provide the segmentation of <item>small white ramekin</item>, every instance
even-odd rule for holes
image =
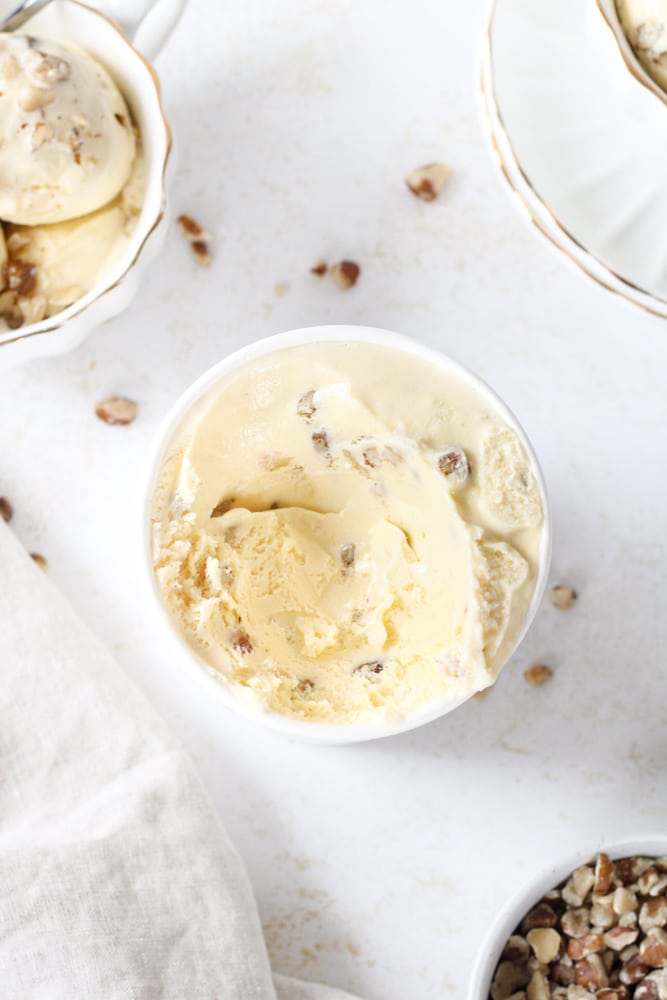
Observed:
[[[476,375],[449,357],[406,336],[375,328],[359,326],[318,326],[282,333],[256,342],[235,352],[215,365],[199,378],[176,402],[160,427],[149,463],[142,508],[143,560],[148,576],[150,590],[170,633],[177,637],[189,663],[196,664],[214,694],[227,706],[288,736],[302,741],[326,744],[347,744],[396,734],[416,728],[448,713],[467,700],[469,696],[440,700],[389,724],[343,725],[316,723],[292,719],[267,710],[257,710],[246,703],[198,657],[172,619],[161,598],[153,570],[152,555],[151,522],[154,495],[161,468],[180,427],[194,406],[228,373],[251,361],[290,347],[328,342],[377,344],[424,360],[437,369],[474,388],[506,424],[513,428],[519,436],[529,456],[540,491],[544,512],[540,561],[535,588],[521,631],[511,655],[525,635],[541,602],[548,576],[551,552],[551,520],[544,479],[535,454],[521,426],[505,404],[488,385]]]
[[[468,988],[468,1000],[489,1000],[492,978],[508,939],[528,911],[550,890],[562,883],[574,869],[589,862],[600,852],[604,852],[613,860],[636,855],[651,857],[667,855],[667,833],[640,835],[620,841],[607,842],[601,838],[549,864],[523,884],[504,906],[491,926],[476,959]]]

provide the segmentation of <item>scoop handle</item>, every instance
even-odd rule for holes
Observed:
[[[178,21],[188,0],[106,0],[100,5],[104,12],[113,18],[123,30],[133,44],[149,59],[153,60],[162,49]]]

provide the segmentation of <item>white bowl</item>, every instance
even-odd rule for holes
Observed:
[[[150,63],[131,43],[119,27],[102,13],[75,0],[55,0],[27,23],[24,30],[36,35],[76,43],[106,66],[124,94],[141,134],[146,166],[146,189],[142,209],[124,251],[107,271],[98,285],[66,309],[38,323],[26,325],[0,334],[0,370],[4,370],[28,359],[59,354],[73,349],[96,327],[128,306],[138,290],[144,270],[157,254],[166,236],[166,177],[172,145],[171,131],[162,108],[159,81]],[[155,35],[143,34],[145,43],[153,52],[165,38],[169,25],[173,25],[186,0],[172,0],[168,13],[168,25],[162,17],[153,19]]]
[[[667,855],[667,834],[647,834],[617,842],[607,842],[602,838],[548,865],[522,885],[501,910],[489,931],[476,959],[469,985],[468,1000],[489,1000],[491,982],[496,968],[508,939],[528,911],[549,891],[565,880],[574,869],[590,861],[600,852],[604,852],[613,860],[636,855],[651,857]]]
[[[322,326],[296,330],[266,338],[239,350],[212,367],[183,394],[169,412],[159,430],[151,457],[143,501],[143,555],[151,592],[160,614],[191,664],[195,664],[211,690],[225,705],[286,735],[303,741],[330,744],[345,744],[392,735],[416,728],[449,712],[467,700],[469,696],[439,700],[392,724],[336,725],[295,720],[268,710],[254,710],[236,696],[233,690],[199,658],[175,624],[161,598],[153,570],[151,528],[151,521],[155,490],[162,466],[177,433],[192,408],[227,374],[247,362],[289,347],[335,341],[377,344],[424,359],[435,368],[454,376],[477,390],[491,405],[495,411],[519,436],[530,458],[540,491],[544,513],[539,567],[534,593],[514,649],[523,638],[537,611],[546,586],[551,554],[551,522],[545,484],[536,456],[523,430],[514,416],[492,389],[476,375],[452,359],[406,336],[379,329],[359,326]]]
[[[657,97],[661,102],[667,106],[667,93],[648,73],[637,56],[628,39],[618,13],[615,0],[595,0],[599,11],[604,22],[611,31],[616,41],[619,54],[626,68],[634,79]]]
[[[483,119],[493,155],[523,215],[543,238],[591,278],[615,294],[659,316],[667,317],[667,236],[663,222],[667,215],[667,191],[664,180],[667,163],[667,118],[663,103],[655,101],[655,86],[640,68],[644,86],[638,86],[619,56],[619,44],[630,45],[607,27],[594,0],[582,5],[580,0],[489,0],[479,49],[480,91]]]

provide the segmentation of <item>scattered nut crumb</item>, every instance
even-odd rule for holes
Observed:
[[[211,261],[211,258],[207,242],[197,240],[192,242],[190,244],[193,255],[200,265],[206,267],[210,265]]]
[[[443,163],[434,162],[425,165],[414,170],[406,177],[405,182],[408,187],[416,197],[428,202],[435,200],[442,193],[447,181],[453,172],[453,168]]]
[[[537,687],[541,686],[550,680],[553,675],[553,669],[546,665],[540,664],[532,666],[524,671],[524,677],[529,684]]]
[[[311,678],[305,678],[300,680],[297,684],[296,688],[299,694],[306,695],[311,694],[315,687],[315,685]]]
[[[13,508],[9,500],[5,497],[0,497],[0,517],[2,517],[4,521],[8,522],[12,519],[13,513]]]
[[[38,553],[33,552],[29,554],[33,560],[41,569],[45,571],[48,569],[48,565],[47,561],[45,557]]]
[[[281,282],[274,286],[274,293],[276,297],[284,297],[288,293],[289,289],[289,285],[285,282]]]
[[[550,592],[550,600],[555,607],[560,610],[566,610],[573,606],[578,596],[577,592],[570,586],[561,584],[553,587]]]
[[[356,284],[361,272],[361,268],[357,263],[347,260],[343,260],[333,265],[330,270],[331,276],[340,289],[348,289]]]
[[[108,424],[115,425],[129,425],[135,420],[138,411],[138,407],[137,403],[129,399],[122,397],[113,396],[99,403],[96,408],[95,412],[99,419]]]
[[[183,234],[190,244],[191,250],[196,260],[203,266],[209,266],[211,262],[210,249],[209,251],[210,234],[203,229],[190,215],[182,214],[178,217],[177,221]]]
[[[320,261],[310,268],[310,272],[314,275],[320,277],[324,276],[328,272],[328,267],[327,263],[323,261]]]

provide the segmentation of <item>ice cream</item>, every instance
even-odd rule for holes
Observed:
[[[0,216],[4,221],[27,225],[47,224],[75,218],[94,212],[115,198],[128,180],[135,154],[135,140],[128,108],[119,90],[103,67],[80,49],[23,35],[0,35],[0,158]]]
[[[131,228],[137,213],[138,177],[143,177],[136,133],[124,98],[104,67],[76,46],[19,34],[0,34],[0,208],[6,255],[0,274],[0,329],[37,321],[71,304],[92,288]]]
[[[624,30],[641,63],[652,78],[662,87],[667,90],[667,0],[616,0],[617,9]]]
[[[520,441],[477,390],[406,352],[371,344],[319,343],[286,349],[245,365],[229,375],[197,406],[173,440],[159,479],[153,515],[153,560],[159,591],[177,627],[214,675],[262,708],[297,718],[330,723],[388,722],[441,699],[467,695],[491,685],[517,639],[535,586],[542,534],[542,505],[534,471]]]

